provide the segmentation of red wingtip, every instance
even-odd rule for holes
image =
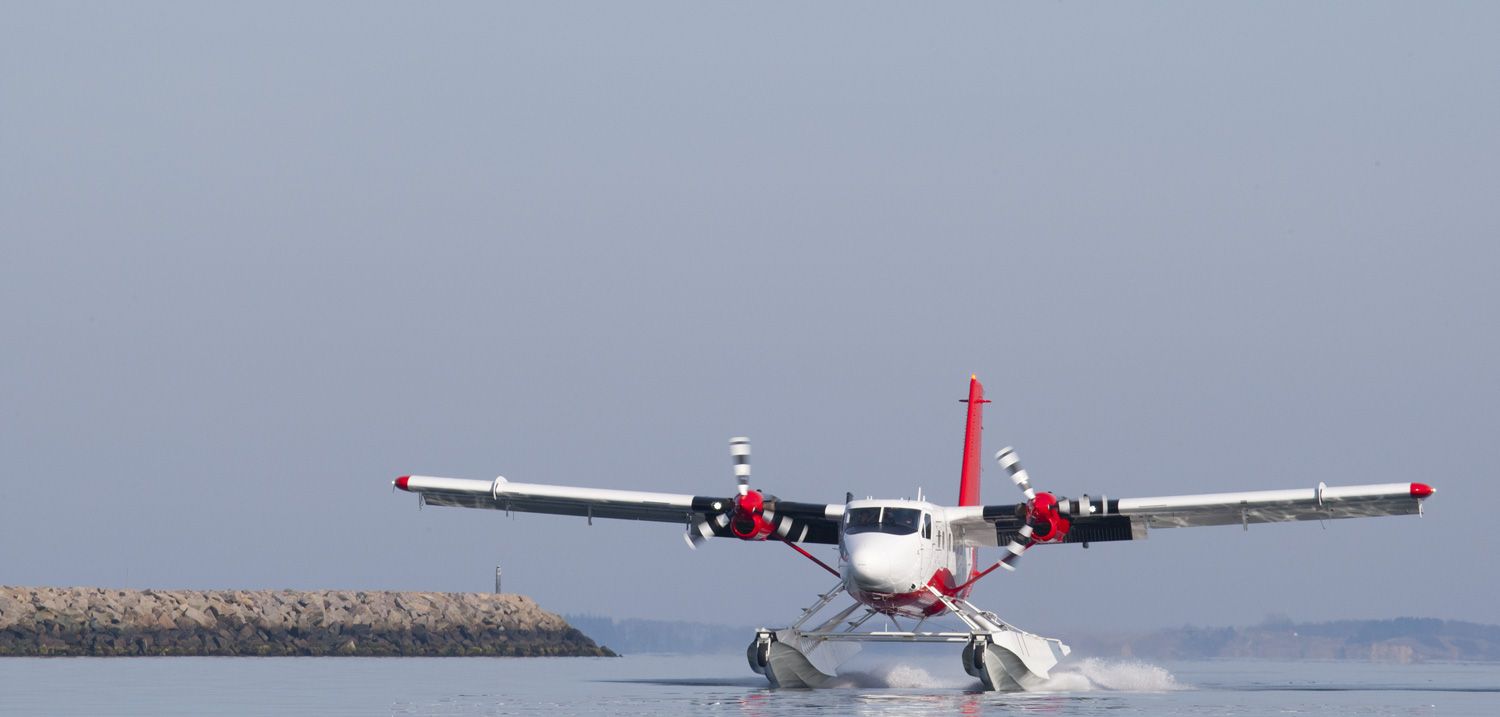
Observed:
[[[395,486],[404,491],[408,491],[408,483],[410,476],[400,476],[395,481]]]
[[[1436,491],[1431,486],[1421,483],[1412,483],[1410,487],[1410,493],[1412,497],[1420,499],[1426,498],[1432,495]]]

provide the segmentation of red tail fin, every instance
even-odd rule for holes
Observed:
[[[975,375],[971,375],[968,402],[962,472],[958,506],[980,505],[982,405],[989,402],[983,398],[983,387]]]

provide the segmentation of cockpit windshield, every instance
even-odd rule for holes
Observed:
[[[855,534],[867,532],[879,532],[896,535],[907,535],[917,532],[922,511],[912,508],[882,507],[867,507],[848,510],[846,521],[846,534]]]

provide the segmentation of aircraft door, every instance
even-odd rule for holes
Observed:
[[[919,552],[923,576],[930,575],[936,568],[934,564],[937,554],[933,540],[934,534],[931,514],[924,511],[921,518],[921,525],[919,533],[921,546]]]

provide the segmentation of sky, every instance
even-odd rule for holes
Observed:
[[[5,3],[0,11],[0,584],[202,588],[309,588],[487,591],[500,564],[507,587],[560,612],[750,624],[787,623],[832,580],[786,547],[719,540],[689,552],[679,526],[430,508],[390,489],[396,475],[419,474],[715,495],[733,492],[727,438],[752,437],[755,486],[790,500],[840,503],[845,494],[956,500],[967,378],[976,372],[989,389],[985,453],[1013,444],[1039,489],[1116,497],[1414,481],[1437,487],[1423,517],[1152,532],[1145,542],[1037,548],[1011,573],[985,578],[974,601],[1033,631],[1248,624],[1275,613],[1299,620],[1420,616],[1499,623],[1494,461],[1500,400],[1500,201],[1500,5],[1472,2],[858,3]],[[1013,487],[987,466],[985,501],[1013,503]]]

